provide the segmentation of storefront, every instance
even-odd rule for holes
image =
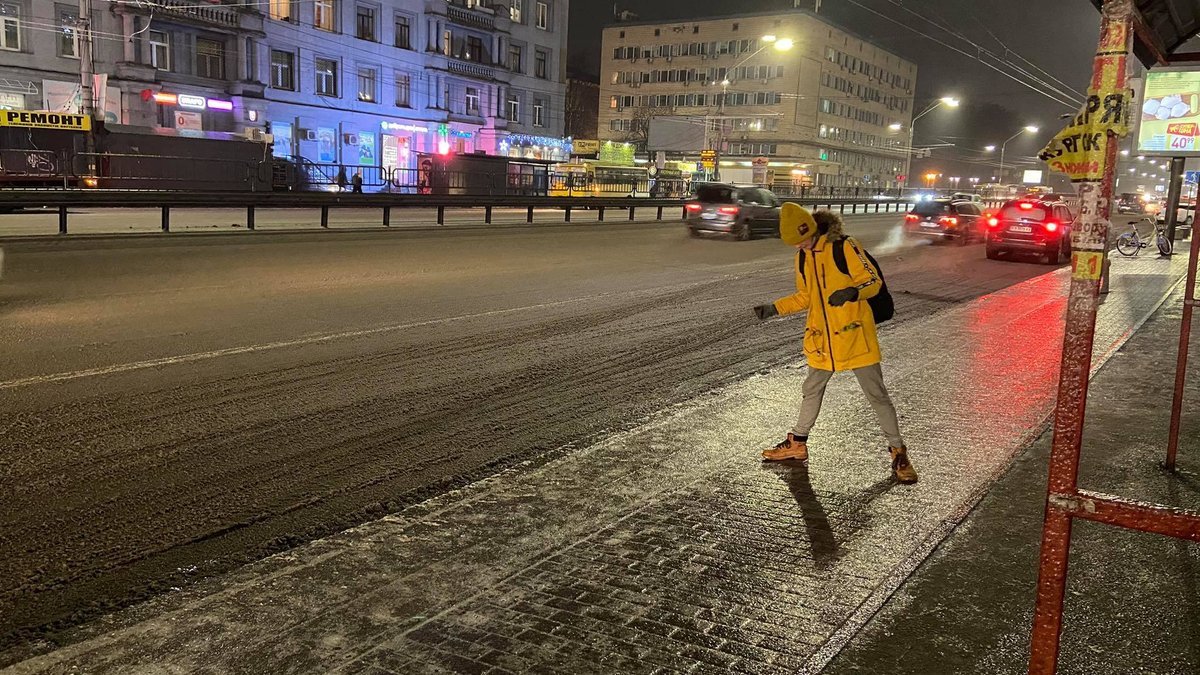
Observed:
[[[513,134],[505,137],[499,143],[498,154],[513,158],[532,159],[563,162],[568,161],[574,152],[572,139]]]
[[[197,94],[163,90],[155,91],[147,89],[141,92],[142,101],[153,102],[157,109],[156,126],[160,128],[171,129],[187,134],[201,134],[205,132],[216,132],[237,133],[242,131],[238,126],[238,117],[235,111],[235,102],[230,99]]]

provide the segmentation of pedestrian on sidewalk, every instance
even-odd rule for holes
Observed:
[[[899,429],[897,414],[884,383],[874,314],[867,301],[883,289],[882,275],[857,242],[844,234],[842,217],[829,211],[819,211],[814,214],[794,203],[785,203],[781,211],[780,239],[797,249],[795,269],[797,293],[754,308],[759,320],[807,311],[804,348],[808,363],[808,374],[802,388],[803,397],[797,422],[784,441],[762,453],[764,461],[808,460],[808,435],[818,417],[826,387],[835,372],[853,372],[878,418],[889,445],[893,472],[900,483],[911,484],[918,480]]]
[[[337,188],[338,186],[338,192],[345,192],[348,184],[348,180],[345,167],[340,166],[336,178]]]
[[[352,193],[363,193],[363,178],[361,170],[357,170],[352,178]]]

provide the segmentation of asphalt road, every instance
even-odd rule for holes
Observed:
[[[57,630],[89,616],[372,518],[494,472],[624,427],[666,406],[799,356],[802,324],[795,320],[758,324],[749,308],[792,291],[791,252],[774,239],[746,242],[688,238],[680,224],[284,234],[271,236],[34,240],[6,245],[7,271],[0,285],[0,410],[0,624],[0,665],[55,637]],[[1039,263],[987,261],[980,246],[931,246],[905,241],[891,216],[851,219],[848,229],[878,255],[897,301],[898,322],[919,317],[1049,271]],[[688,442],[682,428],[669,442]]]

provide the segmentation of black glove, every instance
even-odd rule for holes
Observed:
[[[774,304],[767,304],[754,307],[754,311],[759,320],[765,320],[777,316],[778,312]]]
[[[848,302],[852,302],[858,300],[858,289],[854,288],[846,288],[834,292],[829,296],[828,301],[831,306],[840,307]]]

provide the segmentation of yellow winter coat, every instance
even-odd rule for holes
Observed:
[[[866,300],[876,295],[882,289],[882,277],[862,252],[862,248],[851,237],[831,241],[823,234],[812,247],[803,249],[804,270],[802,275],[799,265],[801,254],[797,254],[796,277],[797,293],[775,300],[774,306],[781,316],[808,310],[804,343],[804,350],[810,367],[830,371],[847,371],[880,363],[881,356],[873,314]],[[858,288],[858,300],[836,307],[829,305],[829,296],[835,291],[851,287]],[[833,246],[844,245],[849,277],[839,270],[833,258]]]

